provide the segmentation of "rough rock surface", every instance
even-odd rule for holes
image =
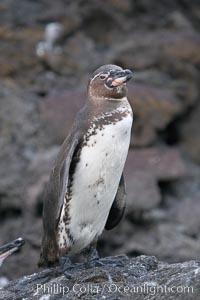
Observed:
[[[126,255],[122,256],[109,257],[105,260],[113,259],[112,264],[87,269],[81,264],[69,271],[70,277],[66,278],[62,273],[60,268],[51,269],[47,269],[42,272],[23,277],[10,283],[2,289],[0,289],[0,299],[8,300],[13,299],[19,300],[24,299],[35,299],[42,300],[46,299],[50,300],[57,299],[137,299],[151,300],[160,299],[167,299],[194,300],[198,299],[200,290],[200,261],[192,261],[174,264],[169,264],[158,261],[154,256],[141,256],[129,259]]]

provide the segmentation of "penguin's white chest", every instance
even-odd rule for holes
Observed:
[[[96,129],[94,134],[90,135],[86,145],[82,149],[79,161],[76,167],[75,173],[73,177],[72,196],[70,201],[69,216],[70,218],[69,229],[74,241],[71,250],[74,254],[87,246],[97,237],[101,234],[105,226],[109,212],[117,192],[117,191],[127,155],[130,142],[131,129],[132,123],[132,118],[131,114],[127,114],[122,120],[118,121],[114,124],[112,123]]]

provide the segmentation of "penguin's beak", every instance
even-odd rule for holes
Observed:
[[[18,250],[25,242],[22,238],[19,238],[11,242],[0,247],[0,262],[2,263],[5,258],[6,258],[14,252]]]
[[[111,71],[109,76],[108,77],[106,81],[106,85],[110,88],[113,88],[124,84],[132,78],[133,76],[132,72],[128,69],[124,69],[126,70],[118,71]]]

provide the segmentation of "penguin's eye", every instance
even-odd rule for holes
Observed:
[[[106,74],[101,74],[100,77],[101,80],[105,80],[106,79],[108,75]]]

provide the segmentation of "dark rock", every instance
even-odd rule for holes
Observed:
[[[183,123],[180,129],[181,141],[181,143],[184,149],[190,154],[193,159],[199,163],[200,163],[200,139],[199,130],[200,110],[200,105],[198,105],[190,114],[187,120],[183,121]]]
[[[22,97],[21,90],[11,81],[1,81],[0,104],[0,115],[1,131],[0,148],[1,146],[0,157],[1,164],[0,173],[0,195],[1,200],[0,204],[1,212],[1,217],[3,220],[6,210],[17,214],[21,212],[24,204],[23,200],[19,201],[20,197],[24,191],[23,177],[19,176],[20,173],[25,175],[27,160],[26,154],[30,148],[34,145],[34,137],[31,143],[31,136],[33,137],[38,128],[36,123],[34,121],[35,115],[33,118],[32,114],[34,107],[31,97],[27,102],[24,94]],[[26,140],[29,136],[30,140],[29,145],[27,145]]]
[[[162,198],[161,195],[160,191],[158,187],[157,180],[151,173],[145,173],[142,169],[139,171],[132,169],[132,172],[128,171],[127,172],[126,180],[127,192],[128,203],[127,204],[127,211],[129,215],[134,215],[138,212],[149,210],[156,207],[160,204]]]
[[[26,190],[27,198],[29,199],[26,203],[26,208],[25,215],[30,218],[33,214],[34,213],[36,217],[41,217],[42,213],[42,206],[46,188],[47,182],[48,182],[50,173],[53,166],[54,161],[58,152],[58,147],[54,147],[46,151],[40,152],[39,152],[35,155],[29,166],[28,171],[29,174],[32,174],[31,182],[29,184]]]
[[[100,56],[96,50],[95,44],[94,44],[93,40],[88,37],[82,33],[78,33],[73,36],[68,38],[65,44],[58,45],[47,47],[46,51],[39,51],[39,47],[37,50],[37,53],[44,52],[44,54],[40,55],[43,62],[48,65],[50,69],[59,74],[66,75],[71,76],[69,75],[74,75],[74,71],[81,76],[87,72],[91,71],[91,65],[93,66],[92,70],[96,68],[100,65],[101,61],[99,58]],[[88,60],[88,52],[90,55]],[[39,45],[41,45],[41,41]]]
[[[198,235],[200,231],[200,221],[198,217],[200,213],[199,198],[200,200],[200,193],[197,193],[196,197],[195,198],[193,194],[192,197],[187,197],[183,199],[179,202],[178,203],[174,201],[175,204],[171,213],[177,221],[179,223],[183,224],[183,229],[185,233],[193,237],[198,236]],[[191,211],[191,207],[193,208]]]
[[[169,194],[164,195],[163,200],[167,208],[167,212],[169,220],[177,222],[181,224],[183,232],[187,235],[193,238],[199,238],[200,226],[200,221],[198,217],[196,217],[200,214],[199,208],[200,210],[199,204],[200,194],[199,189],[200,191],[200,175],[199,170],[194,171],[194,165],[192,165],[192,170],[190,170],[191,175],[185,178],[184,180],[172,183]]]
[[[129,239],[129,243],[124,243],[124,247],[121,247],[121,251],[125,251],[129,255],[133,255],[136,253],[143,253],[147,255],[154,255],[159,256],[162,260],[167,261],[173,262],[194,259],[197,257],[200,250],[200,245],[199,240],[189,236],[185,234],[183,226],[177,223],[168,223],[164,220],[159,222],[161,223],[146,222],[143,229],[141,226],[137,225],[132,230],[131,240]]]
[[[86,91],[82,86],[81,88],[65,91],[61,93],[57,92],[45,98],[44,99],[40,106],[40,112],[41,118],[45,125],[47,133],[50,137],[52,139],[52,143],[62,143],[68,133],[70,128],[74,121],[75,116],[78,110],[83,106],[86,99]]]
[[[146,173],[151,173],[152,177],[156,177],[159,180],[171,180],[179,178],[185,176],[187,173],[185,164],[178,150],[172,148],[168,149],[167,148],[163,149],[157,148],[151,147],[153,148],[149,148],[143,149],[130,151],[128,156],[127,165],[127,170],[134,170],[135,172],[139,171],[143,171]]]
[[[173,11],[168,17],[166,21],[166,27],[175,29],[188,30],[192,30],[192,25],[190,21],[186,18],[184,14],[179,11]]]
[[[134,214],[138,211],[148,210],[157,207],[161,201],[162,197],[158,185],[158,181],[172,181],[176,179],[181,178],[187,175],[186,166],[178,151],[174,149],[165,149],[148,148],[144,149],[136,150],[129,151],[128,159],[126,163],[125,172],[127,185],[128,205],[127,210],[129,215]]]
[[[26,298],[31,299],[95,299],[123,299],[127,298],[142,299],[170,299],[192,299],[196,300],[198,298],[200,286],[200,265],[199,261],[192,261],[174,264],[168,264],[160,262],[154,257],[140,256],[136,258],[129,259],[128,257],[122,255],[108,258],[116,261],[117,267],[115,263],[105,266],[87,269],[81,264],[77,265],[76,268],[71,269],[71,278],[67,279],[62,273],[59,267],[52,269],[47,269],[42,272],[23,277],[15,281],[11,282],[0,291],[0,299],[22,299]]]
[[[112,60],[117,60],[120,65],[139,70],[152,67],[159,63],[167,68],[167,64],[171,61],[189,61],[194,64],[198,64],[200,60],[200,55],[198,49],[200,46],[200,39],[198,33],[194,31],[176,31],[172,32],[165,30],[156,30],[155,32],[145,31],[137,32],[128,38],[126,37],[126,41],[117,46],[111,54]]]
[[[129,99],[135,114],[135,120],[133,129],[132,134],[132,144],[138,146],[143,146],[151,144],[156,139],[157,131],[164,128],[181,112],[183,108],[180,103],[176,96],[172,91],[173,90],[162,89],[145,84],[140,83],[135,84],[136,83],[129,85]]]
[[[18,30],[11,30],[11,28],[4,26],[6,27],[0,27],[1,40],[0,55],[0,62],[1,66],[0,73],[0,77],[10,77],[14,76],[22,71],[23,69],[23,73],[27,73],[30,67],[32,70],[38,70],[37,58],[35,54],[35,48],[37,41],[41,38],[42,32],[37,28],[22,28]],[[26,39],[26,43],[22,42]],[[28,80],[28,77],[25,78]]]
[[[123,1],[117,0],[108,0],[108,4],[109,2],[111,6],[112,4],[113,9],[117,10],[117,11],[125,13],[129,13],[131,9],[132,5],[131,6],[131,2],[130,0],[126,0],[122,2]]]

